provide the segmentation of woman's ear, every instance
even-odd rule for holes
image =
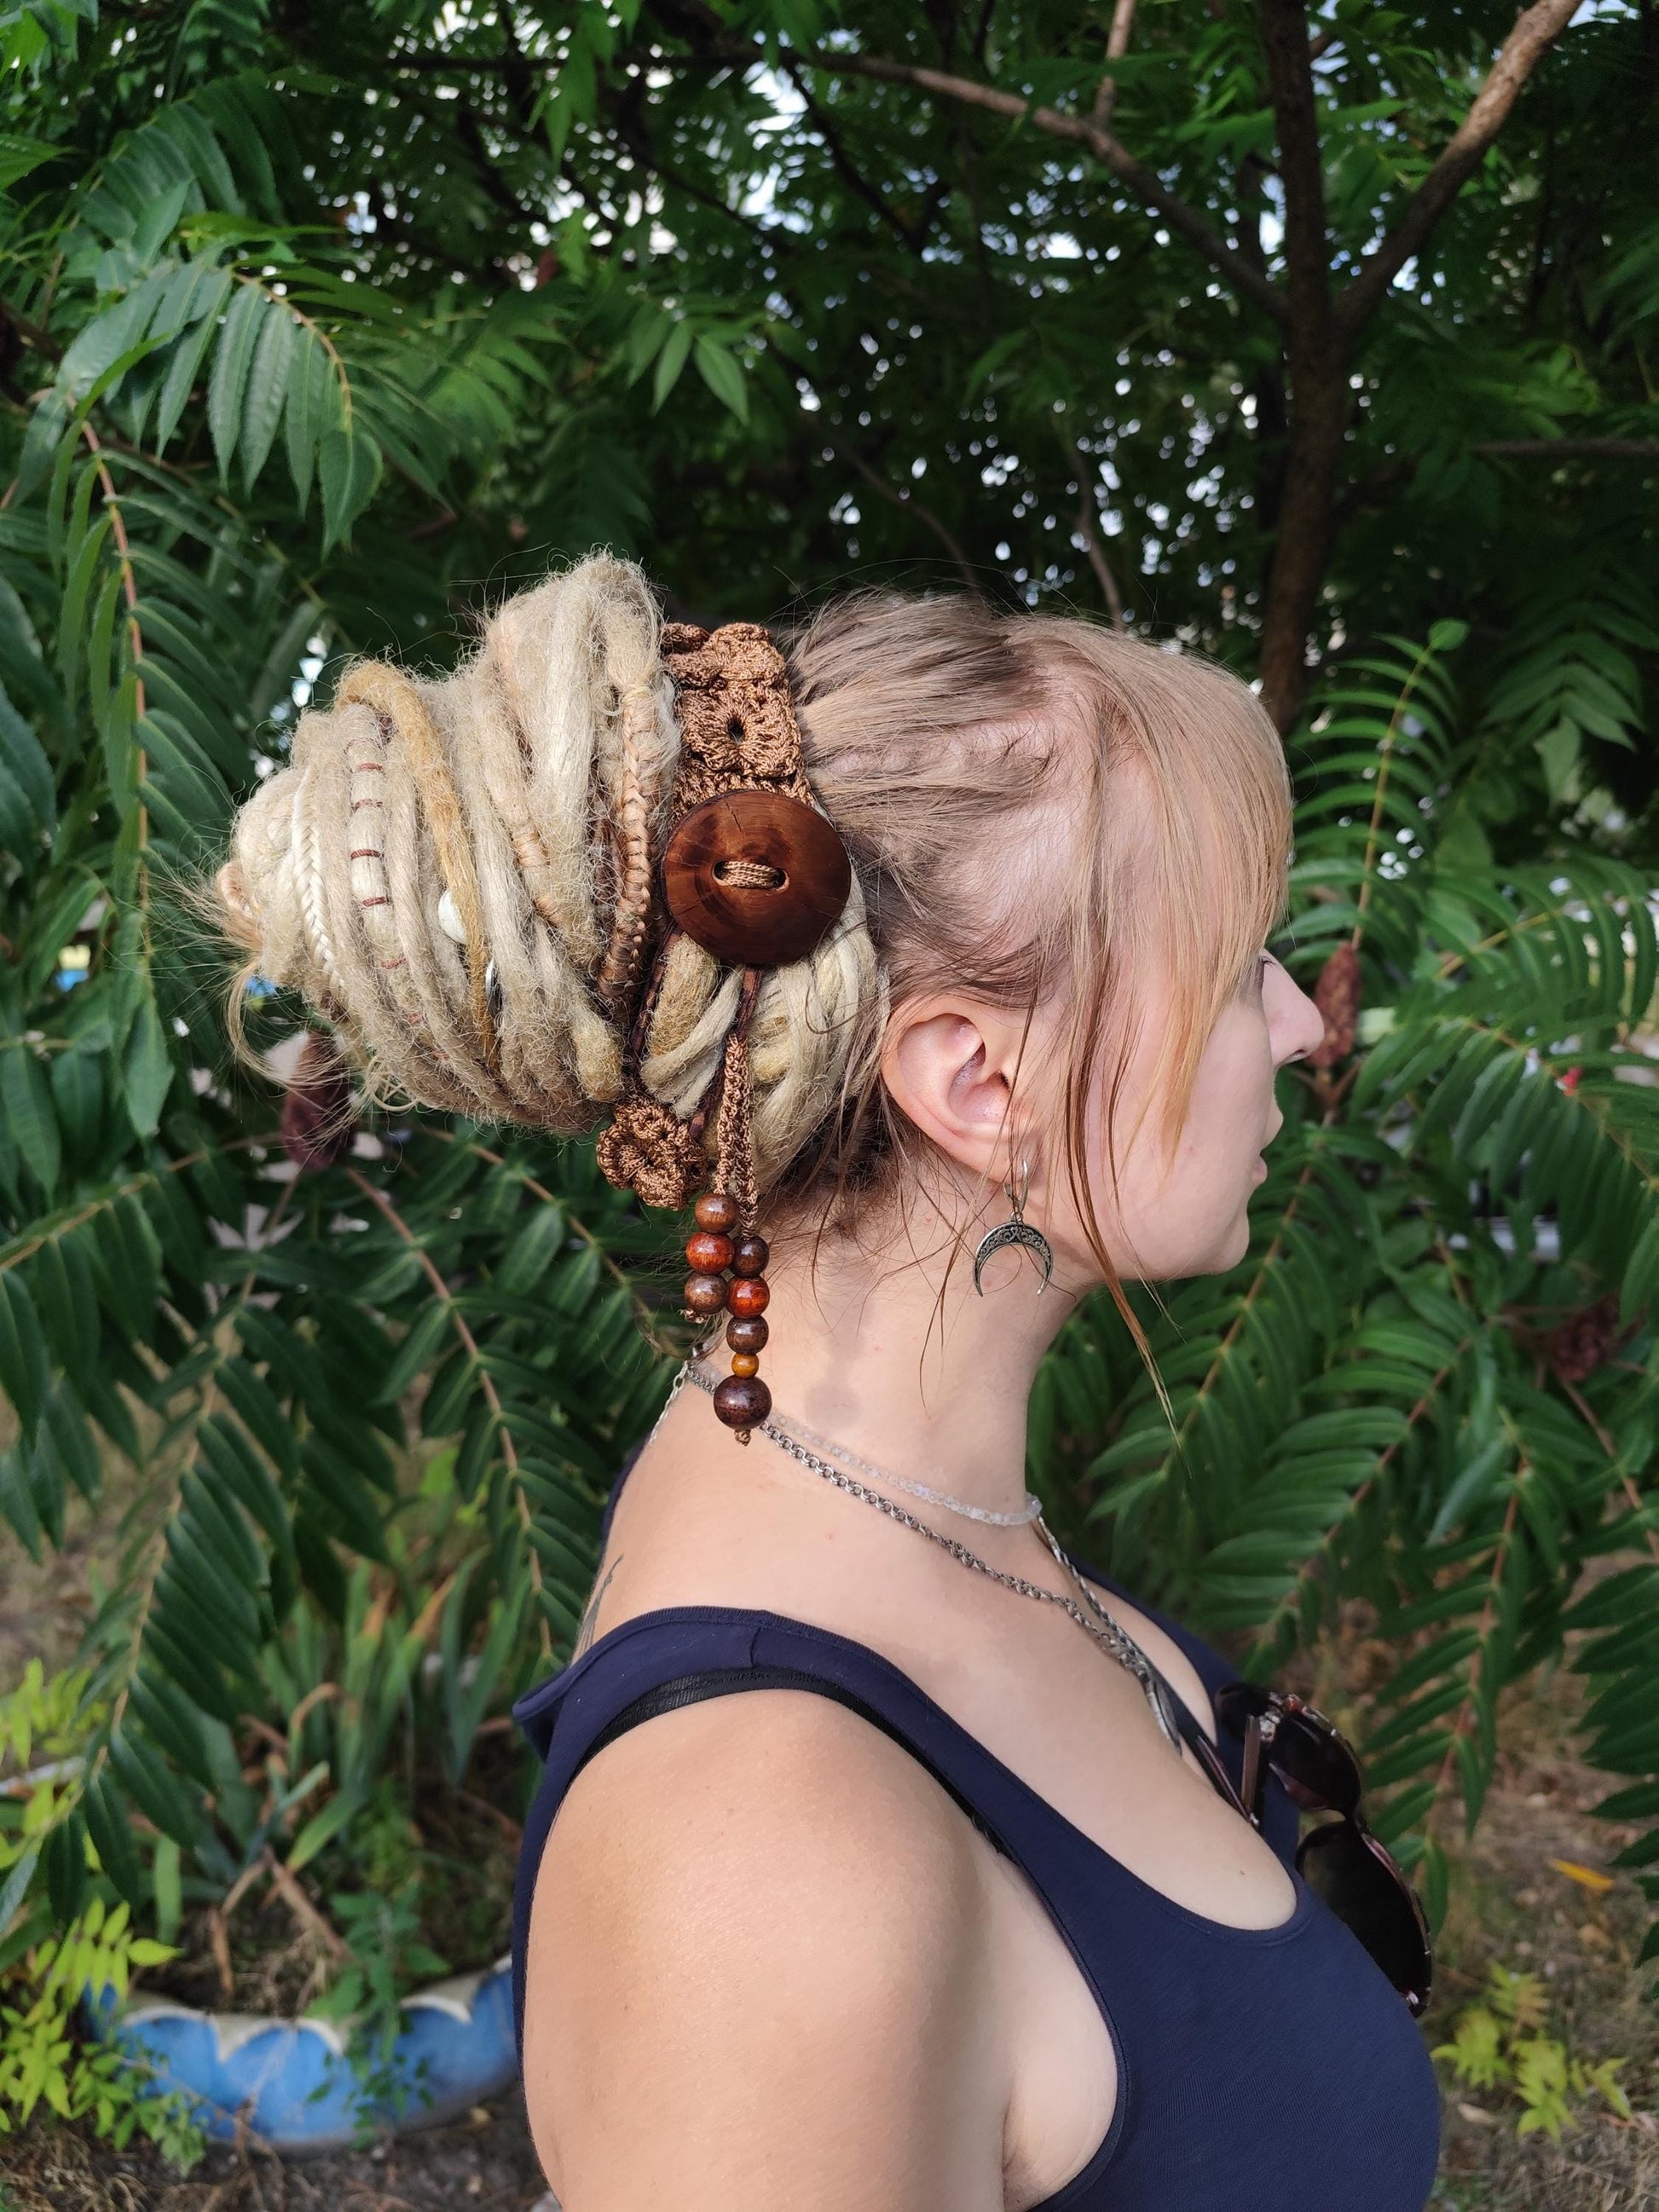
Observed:
[[[1004,1171],[1012,1136],[1009,1123],[1013,1079],[1019,1062],[1024,1023],[995,1009],[928,1000],[890,1017],[882,1056],[882,1079],[893,1103],[946,1157],[977,1176],[997,1181]]]

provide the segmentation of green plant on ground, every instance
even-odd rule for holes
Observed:
[[[132,1932],[125,1900],[108,1910],[96,1895],[61,1933],[45,1937],[0,1966],[0,2136],[27,2124],[39,2105],[64,2119],[83,2121],[118,2148],[141,2130],[176,2168],[187,2171],[202,2155],[205,2140],[188,2100],[176,2091],[159,2092],[144,2069],[89,2035],[82,2015],[85,2000],[94,1993],[124,1999],[134,1972],[164,1962],[172,1954],[167,1946]]]
[[[1486,2002],[1465,2008],[1456,2019],[1451,2040],[1435,2048],[1433,2056],[1447,2063],[1457,2081],[1469,2088],[1504,2090],[1521,2105],[1516,2129],[1522,2135],[1540,2129],[1558,2140],[1571,2117],[1574,2100],[1594,2097],[1625,2120],[1632,2118],[1631,2104],[1617,2077],[1628,2061],[1616,2057],[1590,2062],[1571,2056],[1564,2041],[1543,2033],[1549,2011],[1545,1983],[1534,1974],[1512,1972],[1496,1961],[1490,1967]]]
[[[411,2074],[395,2050],[404,2021],[400,2002],[410,1988],[447,1972],[447,1961],[422,1940],[422,1891],[426,1874],[406,1811],[384,1782],[352,1834],[352,1849],[363,1887],[330,1896],[331,1911],[347,1946],[345,1958],[330,1987],[309,2008],[314,2015],[337,2021],[349,2031],[348,2048],[357,2084],[359,2109],[365,2132],[375,2125],[377,2107],[397,2113],[420,2106],[426,2094],[423,2072]]]
[[[241,0],[173,15],[34,0],[0,26],[0,1511],[10,1545],[62,1546],[120,1455],[139,1492],[52,1728],[73,1765],[9,1860],[0,1941],[33,1947],[119,1899],[161,1938],[275,1896],[325,1973],[340,1957],[328,1899],[363,1893],[349,1855],[383,1785],[458,1805],[495,1755],[509,1698],[572,1647],[609,1482],[667,1387],[673,1231],[609,1188],[583,1146],[392,1113],[285,1157],[273,1095],[225,1051],[220,961],[176,894],[220,853],[233,804],[287,753],[297,714],[354,653],[453,660],[480,599],[599,540],[646,556],[677,612],[752,617],[859,574],[979,586],[1000,606],[1074,605],[1256,675],[1288,741],[1298,823],[1285,957],[1327,1006],[1327,1047],[1284,1085],[1287,1124],[1238,1269],[1142,1302],[1176,1431],[1109,1315],[1080,1313],[1038,1378],[1031,1473],[1063,1537],[1276,1664],[1358,1600],[1400,1655],[1369,1743],[1382,1827],[1442,1902],[1445,1821],[1479,1816],[1504,1689],[1568,1648],[1591,1682],[1587,1739],[1650,1891],[1659,1801],[1659,1532],[1652,1328],[1659,1267],[1654,1059],[1655,317],[1652,30],[1638,8],[1385,10],[1168,0],[1109,52],[1104,12],[1022,0],[981,9],[744,0],[718,10],[543,0],[289,12]],[[255,988],[245,1008],[257,1051],[291,1039],[301,1011]],[[500,1760],[483,1790],[510,1822],[528,1777]]]

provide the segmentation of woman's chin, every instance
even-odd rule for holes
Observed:
[[[1251,1239],[1250,1225],[1247,1208],[1248,1201],[1240,1209],[1235,1223],[1221,1245],[1219,1255],[1206,1273],[1219,1273],[1227,1272],[1242,1262],[1248,1254]]]

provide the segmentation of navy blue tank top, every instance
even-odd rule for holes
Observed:
[[[544,1779],[527,1820],[516,1889],[513,1954],[515,2010],[522,2044],[525,1960],[536,1875],[553,1819],[578,1771],[610,1740],[652,1714],[713,1694],[783,1686],[823,1694],[857,1711],[909,1751],[1030,1881],[1073,1956],[1111,2034],[1119,2078],[1114,2118],[1088,2164],[1036,2212],[1421,2212],[1433,2185],[1438,2150],[1438,2092],[1425,2040],[1401,1997],[1358,1942],[1293,1871],[1297,1813],[1275,1782],[1263,1820],[1266,1837],[1291,1871],[1297,1899],[1289,1921],[1266,1930],[1233,1929],[1179,1905],[1132,1873],[1038,1795],[884,1656],[842,1635],[762,1610],[677,1605],[629,1619],[519,1703],[514,1714],[544,1764]],[[1211,1695],[1235,1673],[1218,1654],[1149,1607],[1140,1607],[1187,1654]],[[1237,1782],[1243,1747],[1223,1730],[1219,1743]],[[1079,1571],[1138,1606],[1109,1579],[1075,1560]]]

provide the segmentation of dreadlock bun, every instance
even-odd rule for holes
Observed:
[[[271,775],[238,813],[232,856],[216,878],[228,933],[270,983],[295,992],[325,1020],[374,1095],[574,1136],[591,1130],[620,1095],[680,742],[654,598],[637,567],[598,553],[507,602],[488,623],[477,655],[448,677],[416,680],[380,661],[348,669],[330,709],[301,717],[289,764]],[[836,1106],[882,989],[856,872],[841,921],[809,958],[766,971],[749,1034],[755,1164],[762,1185],[774,1182]],[[645,1091],[685,1119],[708,1090],[738,1006],[742,978],[689,939],[678,938],[668,957],[638,1069]]]

